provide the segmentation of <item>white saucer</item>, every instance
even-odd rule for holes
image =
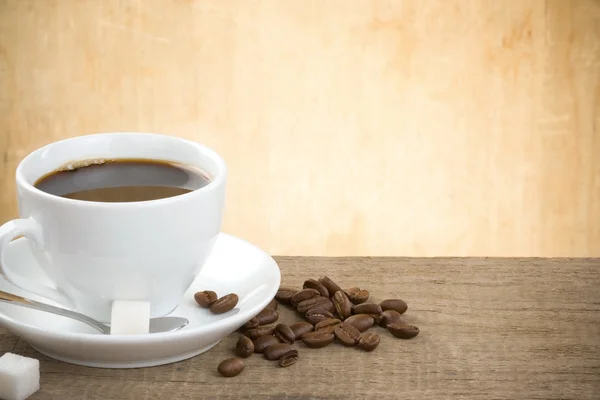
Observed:
[[[166,364],[190,358],[207,351],[258,313],[274,298],[280,283],[280,271],[275,261],[263,251],[240,239],[222,233],[216,242],[213,252],[198,277],[184,295],[179,305],[170,315],[188,318],[190,322],[188,326],[176,332],[141,335],[119,336],[103,335],[84,324],[67,318],[4,303],[0,303],[0,324],[29,343],[35,349],[49,357],[73,364],[105,368],[135,368]],[[47,277],[39,268],[26,246],[27,238],[12,241],[6,249],[6,262],[10,265],[18,265],[21,274],[39,282],[48,282]],[[197,305],[192,295],[199,290],[214,290],[220,296],[233,292],[238,294],[240,300],[235,309],[225,314],[215,315]],[[24,296],[53,305],[61,305],[17,288],[0,277],[0,290]]]

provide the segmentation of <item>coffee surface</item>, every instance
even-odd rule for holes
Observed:
[[[99,160],[74,162],[42,177],[33,185],[37,188],[50,194],[76,200],[103,202],[130,202],[154,200],[171,197],[187,193],[207,185],[210,181],[208,175],[201,170],[190,166],[158,160],[123,159]]]

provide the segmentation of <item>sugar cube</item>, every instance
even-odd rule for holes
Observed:
[[[40,389],[40,381],[39,360],[7,352],[0,359],[0,399],[7,400],[22,400],[26,399]]]
[[[149,334],[150,314],[150,303],[142,301],[132,301],[116,300],[112,302],[111,317],[111,335],[145,334]]]

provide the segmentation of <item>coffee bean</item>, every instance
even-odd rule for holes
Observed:
[[[319,295],[306,300],[301,301],[296,307],[296,311],[301,314],[305,314],[307,311],[324,300],[329,300]]]
[[[327,276],[323,276],[318,279],[319,282],[325,286],[331,296],[332,296],[338,291],[342,290],[339,286],[328,277]]]
[[[382,311],[380,305],[373,303],[363,303],[358,305],[354,305],[352,311],[354,315],[361,314],[367,314],[371,316],[374,320],[374,324],[379,324],[382,319],[381,314]]]
[[[285,304],[289,304],[291,297],[299,291],[295,288],[289,287],[280,287],[278,291],[275,296],[275,298],[277,301]]]
[[[235,293],[230,293],[220,298],[210,306],[210,311],[215,314],[222,314],[232,310],[237,304],[239,299]]]
[[[372,316],[368,314],[356,314],[345,319],[344,322],[352,325],[356,328],[361,332],[365,331],[374,326],[374,320]]]
[[[301,314],[306,314],[310,310],[319,310],[330,311],[330,312],[334,310],[334,306],[330,299],[325,297],[319,296],[306,300],[305,300],[298,304],[297,311]]]
[[[245,331],[244,334],[246,336],[253,340],[257,339],[259,337],[267,335],[272,335],[274,332],[275,327],[273,326],[264,326]]]
[[[346,346],[354,346],[358,342],[361,337],[360,331],[352,325],[344,322],[338,325],[334,332],[334,333],[337,338],[339,342]]]
[[[325,320],[324,320],[320,322],[315,325],[315,331],[320,331],[328,333],[332,333],[336,330],[334,329],[342,322],[338,319],[333,318]]]
[[[352,303],[356,304],[360,304],[365,302],[369,299],[370,295],[370,294],[367,290],[358,288],[359,287],[354,287],[347,289],[345,292],[348,297]]]
[[[235,357],[229,359],[223,360],[218,366],[218,371],[222,376],[227,377],[233,377],[239,375],[244,369],[244,361],[240,358]]]
[[[368,315],[377,314],[381,314],[382,310],[380,306],[378,304],[372,303],[365,303],[361,304],[352,306],[352,310],[353,314],[370,314]]]
[[[292,307],[297,308],[298,304],[303,301],[307,300],[320,295],[318,291],[314,289],[304,289],[294,294],[290,300],[290,303]]]
[[[380,342],[380,336],[373,332],[367,332],[362,334],[357,344],[358,347],[364,350],[369,352],[374,350],[378,346]]]
[[[276,299],[272,299],[270,303],[264,308],[269,309],[273,309],[271,310],[277,311],[278,307],[278,303]]]
[[[282,342],[290,344],[293,344],[295,340],[295,335],[294,333],[288,325],[281,323],[275,327],[274,335]]]
[[[342,320],[352,315],[352,304],[351,302],[343,291],[339,290],[333,296],[333,303],[337,313]]]
[[[380,325],[384,328],[391,324],[402,322],[402,318],[400,313],[394,310],[386,310],[381,313],[382,320],[380,321]]]
[[[326,298],[329,298],[330,296],[329,292],[325,286],[320,282],[314,279],[309,279],[304,282],[303,287],[305,289],[311,288],[316,290],[319,291],[320,295]]]
[[[407,305],[403,300],[399,299],[388,299],[384,300],[379,304],[382,310],[383,311],[392,310],[396,311],[401,314],[404,314],[407,310],[408,306]]]
[[[288,367],[296,363],[298,359],[298,355],[297,353],[295,354],[289,354],[285,355],[280,358],[279,363],[280,367]]]
[[[254,352],[259,353],[263,353],[266,348],[274,344],[280,343],[279,339],[272,335],[265,335],[257,338],[253,341],[254,348]]]
[[[251,339],[246,336],[241,336],[236,344],[236,346],[235,351],[237,355],[244,358],[248,357],[254,353],[254,345]]]
[[[266,308],[260,312],[255,318],[257,319],[259,327],[260,326],[262,326],[270,324],[278,320],[279,315],[276,311],[270,308]]]
[[[248,321],[241,327],[241,331],[243,331],[256,328],[260,326],[259,321],[256,317],[254,317]]]
[[[285,356],[296,355],[297,357],[298,353],[296,348],[292,345],[287,343],[276,343],[264,349],[264,355],[267,360],[278,360]]]
[[[216,292],[208,290],[204,290],[206,291],[197,292],[194,294],[194,298],[198,305],[205,308],[209,308],[218,298]]]
[[[307,347],[312,348],[322,348],[332,343],[335,337],[333,333],[329,332],[319,331],[315,331],[313,332],[309,332],[302,336],[302,341]]]
[[[404,339],[409,339],[414,337],[419,334],[419,328],[415,326],[403,323],[397,322],[398,323],[388,324],[387,329],[393,336]]]
[[[327,319],[333,318],[333,314],[330,312],[317,309],[310,309],[312,310],[307,311],[305,315],[306,320],[310,323],[314,325],[315,325],[320,322]]]
[[[298,322],[291,325],[290,324],[290,328],[294,334],[295,341],[296,340],[300,340],[303,335],[314,330],[314,326],[310,323],[306,322]]]

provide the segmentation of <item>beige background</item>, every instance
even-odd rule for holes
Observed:
[[[235,1],[0,0],[0,221],[17,216],[13,172],[20,158],[38,147],[57,139],[95,132],[126,130],[161,132],[201,141],[221,152],[230,165],[229,195],[224,230],[249,240],[276,254],[307,255],[600,256],[600,0],[456,1],[295,0]]]

